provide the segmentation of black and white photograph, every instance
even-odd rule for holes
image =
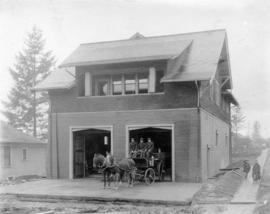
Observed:
[[[74,213],[95,214],[270,214],[270,8],[270,0],[229,0],[225,1],[209,0],[0,0],[0,214],[70,214]]]

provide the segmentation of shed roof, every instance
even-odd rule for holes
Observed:
[[[75,71],[74,67],[69,67],[67,68],[59,68],[53,71],[46,79],[41,82],[35,87],[33,88],[36,90],[43,90],[62,89],[68,89],[74,86],[75,82]]]
[[[69,73],[64,71],[63,68],[73,66],[107,64],[140,61],[159,60],[163,59],[170,61],[175,66],[171,66],[171,70],[167,71],[167,75],[162,78],[162,82],[206,80],[211,79],[214,75],[217,69],[217,65],[220,57],[222,48],[226,37],[226,31],[223,29],[217,30],[189,33],[170,35],[149,37],[139,36],[131,37],[130,39],[114,41],[81,44],[60,66],[62,68],[55,71],[41,83],[34,88],[37,90],[46,90],[58,88],[68,88],[75,84],[75,79]],[[182,59],[181,64],[177,62],[185,52],[186,53],[184,62]]]
[[[14,128],[8,124],[2,121],[0,121],[0,144],[3,143],[21,143],[40,144],[46,144],[46,143],[33,137],[26,134]]]

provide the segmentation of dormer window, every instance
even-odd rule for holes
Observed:
[[[135,94],[136,92],[136,75],[134,74],[130,74],[132,75],[124,75],[125,87],[125,94]]]
[[[84,96],[97,96],[120,95],[144,94],[152,93],[161,92],[163,91],[163,86],[160,80],[163,75],[163,70],[156,71],[154,67],[149,68],[149,72],[145,71],[140,71],[126,74],[126,73],[119,74],[101,75],[97,74],[93,75],[89,72],[85,72],[84,91]],[[78,91],[83,91],[82,89]]]
[[[97,77],[95,80],[95,95],[98,96],[104,96],[109,95],[109,79],[106,77]]]
[[[116,75],[114,76],[113,77],[112,87],[113,89],[113,95],[121,95],[122,93],[122,76],[120,75]]]
[[[148,75],[146,74],[141,74],[139,75],[138,76],[138,92],[139,94],[148,93],[149,86],[148,81]]]

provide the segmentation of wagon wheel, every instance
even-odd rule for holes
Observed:
[[[148,168],[145,172],[145,177],[144,175],[145,182],[148,186],[149,185],[155,182],[155,172],[152,168]]]
[[[159,181],[164,181],[165,174],[164,176],[165,173],[164,172],[164,163],[162,162],[160,162],[157,167],[159,179]]]

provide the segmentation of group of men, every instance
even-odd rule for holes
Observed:
[[[143,138],[140,138],[140,139],[139,143],[134,140],[136,139],[132,138],[131,137],[130,145],[130,149],[129,153],[131,158],[137,158],[135,157],[146,158],[150,158],[152,156],[154,149],[154,142],[150,139],[152,138],[147,138],[147,140],[145,143]]]
[[[252,168],[252,177],[254,182],[258,181],[259,179],[260,181],[261,175],[260,173],[261,169],[259,163],[257,161],[257,159]],[[245,174],[245,178],[247,178],[247,176],[251,168],[251,167],[247,160],[245,160],[243,164],[243,171]]]

